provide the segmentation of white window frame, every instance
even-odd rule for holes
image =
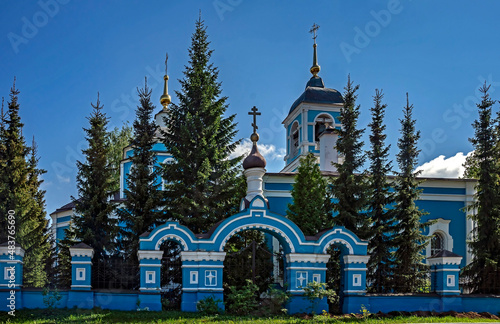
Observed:
[[[85,281],[86,279],[86,269],[84,268],[76,268],[76,280],[79,281]]]
[[[190,271],[190,284],[198,284],[198,271]]]
[[[362,278],[361,274],[354,274],[353,277],[353,287],[360,287],[362,284]]]
[[[146,283],[155,284],[156,282],[156,271],[146,271],[145,274],[146,278],[145,279]]]

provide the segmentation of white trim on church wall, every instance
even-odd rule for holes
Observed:
[[[449,227],[451,220],[446,220],[442,218],[436,219],[430,219],[437,222],[429,226],[429,230],[428,237],[431,238],[435,234],[440,234],[443,239],[443,248],[449,251],[453,251],[453,239],[449,232]],[[431,243],[429,243],[426,248],[426,258],[431,257]]]

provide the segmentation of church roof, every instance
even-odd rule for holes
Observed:
[[[339,91],[325,87],[322,79],[318,76],[313,76],[308,82],[305,90],[300,96],[292,105],[290,109],[289,114],[291,114],[297,106],[304,102],[307,103],[321,103],[330,104],[334,103],[343,104],[344,102],[343,98]]]

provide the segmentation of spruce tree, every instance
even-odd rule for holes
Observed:
[[[395,185],[395,215],[396,219],[394,243],[395,248],[394,257],[395,262],[394,271],[394,285],[397,292],[405,293],[410,292],[417,292],[419,288],[424,287],[426,276],[426,266],[423,262],[424,256],[423,252],[428,242],[428,237],[421,232],[430,223],[421,223],[421,218],[425,213],[416,206],[415,202],[418,198],[421,191],[417,188],[420,182],[417,177],[420,172],[414,172],[418,162],[418,156],[420,151],[416,145],[420,136],[420,132],[416,130],[415,125],[416,121],[412,118],[413,105],[409,104],[407,93],[407,105],[403,110],[404,116],[401,120],[401,136],[398,141],[399,152],[396,157],[400,170],[397,174]]]
[[[299,226],[305,235],[315,235],[321,230],[332,226],[332,219],[330,211],[330,199],[327,193],[327,182],[322,176],[316,158],[312,152],[301,159],[300,163],[291,194],[293,199],[293,204],[288,204],[287,217]]]
[[[334,164],[337,168],[339,175],[333,181],[331,188],[331,192],[336,199],[333,205],[333,210],[338,213],[334,218],[334,224],[340,226],[344,226],[355,233],[362,238],[367,238],[368,232],[369,220],[366,215],[367,197],[367,187],[365,175],[359,172],[365,160],[361,138],[364,131],[363,129],[359,129],[357,125],[360,112],[360,106],[356,104],[357,95],[356,92],[359,88],[359,85],[353,86],[349,75],[343,98],[344,96],[344,104],[341,110],[339,118],[342,124],[342,128],[338,131],[339,137],[336,146],[339,156],[343,157],[343,162]]]
[[[388,160],[390,145],[385,145],[386,136],[385,131],[384,116],[387,105],[382,103],[383,93],[376,88],[374,99],[374,106],[370,109],[372,114],[372,122],[368,125],[371,129],[371,133],[369,137],[371,146],[371,150],[366,152],[370,162],[368,183],[369,191],[369,201],[368,214],[372,222],[370,233],[373,235],[369,238],[369,244],[368,248],[370,257],[368,265],[367,281],[371,282],[370,291],[378,293],[386,293],[391,291],[391,283],[393,260],[391,249],[393,248],[392,243],[392,238],[394,234],[394,210],[388,208],[394,202],[394,195],[390,191],[390,185],[386,176],[392,171],[391,162]]]
[[[106,127],[108,121],[98,98],[96,105],[92,104],[93,110],[88,118],[90,126],[84,129],[89,148],[82,150],[85,161],[77,161],[77,187],[79,199],[72,198],[75,204],[76,216],[73,221],[77,238],[94,249],[94,260],[101,260],[114,252],[117,229],[117,219],[111,216],[115,206],[109,200],[113,184],[112,175],[112,167],[108,164],[109,147],[106,142]]]
[[[22,132],[23,125],[19,113],[20,106],[18,100],[19,90],[17,90],[14,84],[10,91],[10,96],[6,116],[2,122],[2,137],[1,141],[3,147],[1,172],[0,177],[1,188],[0,195],[0,241],[7,242],[7,219],[9,210],[14,212],[16,222],[15,227],[15,239],[24,249],[26,235],[29,231],[26,226],[30,225],[25,222],[26,218],[26,214],[29,209],[29,197],[27,192],[28,170],[27,161],[30,150],[26,144]]]
[[[165,194],[169,217],[178,220],[196,233],[205,232],[217,222],[237,212],[239,202],[245,191],[238,167],[241,158],[229,159],[230,155],[235,149],[238,142],[232,142],[236,133],[235,114],[224,118],[227,108],[226,97],[221,96],[221,85],[218,81],[218,69],[209,62],[213,51],[209,49],[209,43],[206,28],[201,18],[196,23],[196,29],[191,39],[192,43],[189,52],[189,63],[184,70],[184,77],[180,82],[182,91],[176,92],[180,104],[172,104],[165,120],[167,129],[163,134],[163,140],[167,150],[173,156],[174,162],[164,166],[163,178],[167,183]]]
[[[47,283],[49,279],[48,272],[53,262],[52,240],[45,209],[45,190],[39,189],[43,182],[40,178],[46,171],[38,168],[39,157],[37,155],[37,146],[33,137],[30,157],[28,161],[28,169],[27,194],[31,198],[29,202],[29,208],[26,214],[25,221],[27,221],[26,234],[23,247],[25,250],[23,277],[23,282],[25,286],[34,287],[44,287]]]
[[[152,118],[155,107],[151,101],[151,89],[148,88],[146,83],[143,89],[138,90],[139,100],[140,104],[137,108],[136,113],[136,118],[133,124],[134,133],[131,142],[133,149],[133,153],[131,160],[133,166],[128,176],[127,181],[128,188],[125,191],[126,199],[123,206],[117,211],[124,225],[121,229],[122,237],[122,248],[125,252],[127,258],[137,262],[137,253],[139,246],[139,236],[145,232],[150,231],[157,225],[163,214],[160,209],[162,199],[158,181],[157,180],[159,171],[153,167],[156,161],[156,155],[152,148],[155,143],[155,133],[158,127]]]
[[[36,146],[34,142],[31,148],[26,145],[22,132],[23,125],[19,114],[20,106],[18,100],[19,93],[14,84],[11,90],[7,113],[4,114],[2,105],[2,119],[0,125],[0,232],[1,241],[7,241],[7,216],[9,211],[14,212],[16,222],[13,236],[9,233],[25,251],[23,276],[25,287],[42,287],[48,282],[47,271],[47,264],[51,262],[50,258],[52,249],[48,227],[48,223],[45,217],[45,203],[44,199],[45,191],[41,190],[40,186],[43,181],[39,177],[47,171],[38,168],[38,158],[36,154]]]
[[[500,257],[500,235],[499,231],[500,225],[500,167],[499,163],[500,156],[499,152],[500,114],[498,114],[496,120],[492,117],[492,108],[494,101],[490,99],[488,91],[490,87],[485,84],[480,88],[482,94],[481,103],[477,105],[479,116],[472,125],[475,130],[475,136],[469,140],[473,144],[478,165],[478,179],[475,196],[474,203],[468,206],[468,209],[474,211],[470,216],[475,223],[469,246],[474,256],[471,262],[466,268],[464,273],[467,278],[467,284],[472,291],[478,293],[496,293],[500,292],[497,282]]]

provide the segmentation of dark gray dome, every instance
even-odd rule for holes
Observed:
[[[257,147],[256,142],[253,142],[253,144],[252,149],[250,153],[245,159],[243,162],[243,167],[245,170],[251,168],[265,168],[266,164],[266,160],[265,159],[260,153]]]
[[[339,91],[335,90],[336,89],[325,88],[323,81],[319,76],[313,77],[308,81],[305,91],[301,95],[292,105],[290,109],[289,114],[302,102],[311,103],[328,103],[326,104],[336,103],[343,104],[344,102],[343,98]]]

